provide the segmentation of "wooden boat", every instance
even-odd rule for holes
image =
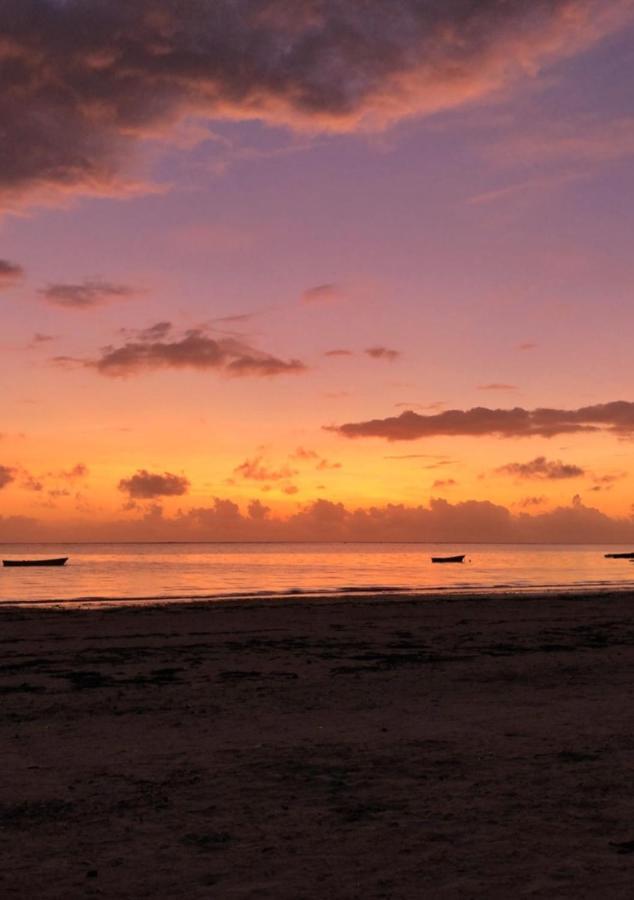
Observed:
[[[457,556],[441,557],[432,557],[431,559],[432,563],[463,563],[466,555],[455,555]]]
[[[36,560],[3,560],[3,566],[8,567],[24,567],[47,566],[64,566],[68,560],[68,556],[63,558],[44,559]]]
[[[627,552],[623,553],[609,553],[605,554],[605,558],[616,559],[630,559],[634,560],[634,552]]]

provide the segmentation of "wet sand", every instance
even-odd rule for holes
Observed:
[[[237,604],[81,611],[0,609],[2,778],[0,790],[0,892],[3,897],[38,898],[312,898],[392,898],[631,897],[634,868],[634,594],[592,597],[395,599]]]

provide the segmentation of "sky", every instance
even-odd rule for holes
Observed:
[[[444,0],[136,0],[4,0],[0,9],[0,366],[0,540],[417,540],[634,541],[633,255],[634,0]]]

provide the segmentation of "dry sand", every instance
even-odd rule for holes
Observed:
[[[634,595],[580,598],[394,599],[78,611],[1,610],[2,771],[0,896],[10,898],[289,898],[398,898],[631,897],[634,891]]]

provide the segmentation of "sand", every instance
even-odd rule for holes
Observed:
[[[27,898],[307,898],[398,898],[631,897],[634,871],[634,594],[592,597],[354,600],[78,611],[0,610],[2,657],[0,668],[2,763],[0,896]]]

